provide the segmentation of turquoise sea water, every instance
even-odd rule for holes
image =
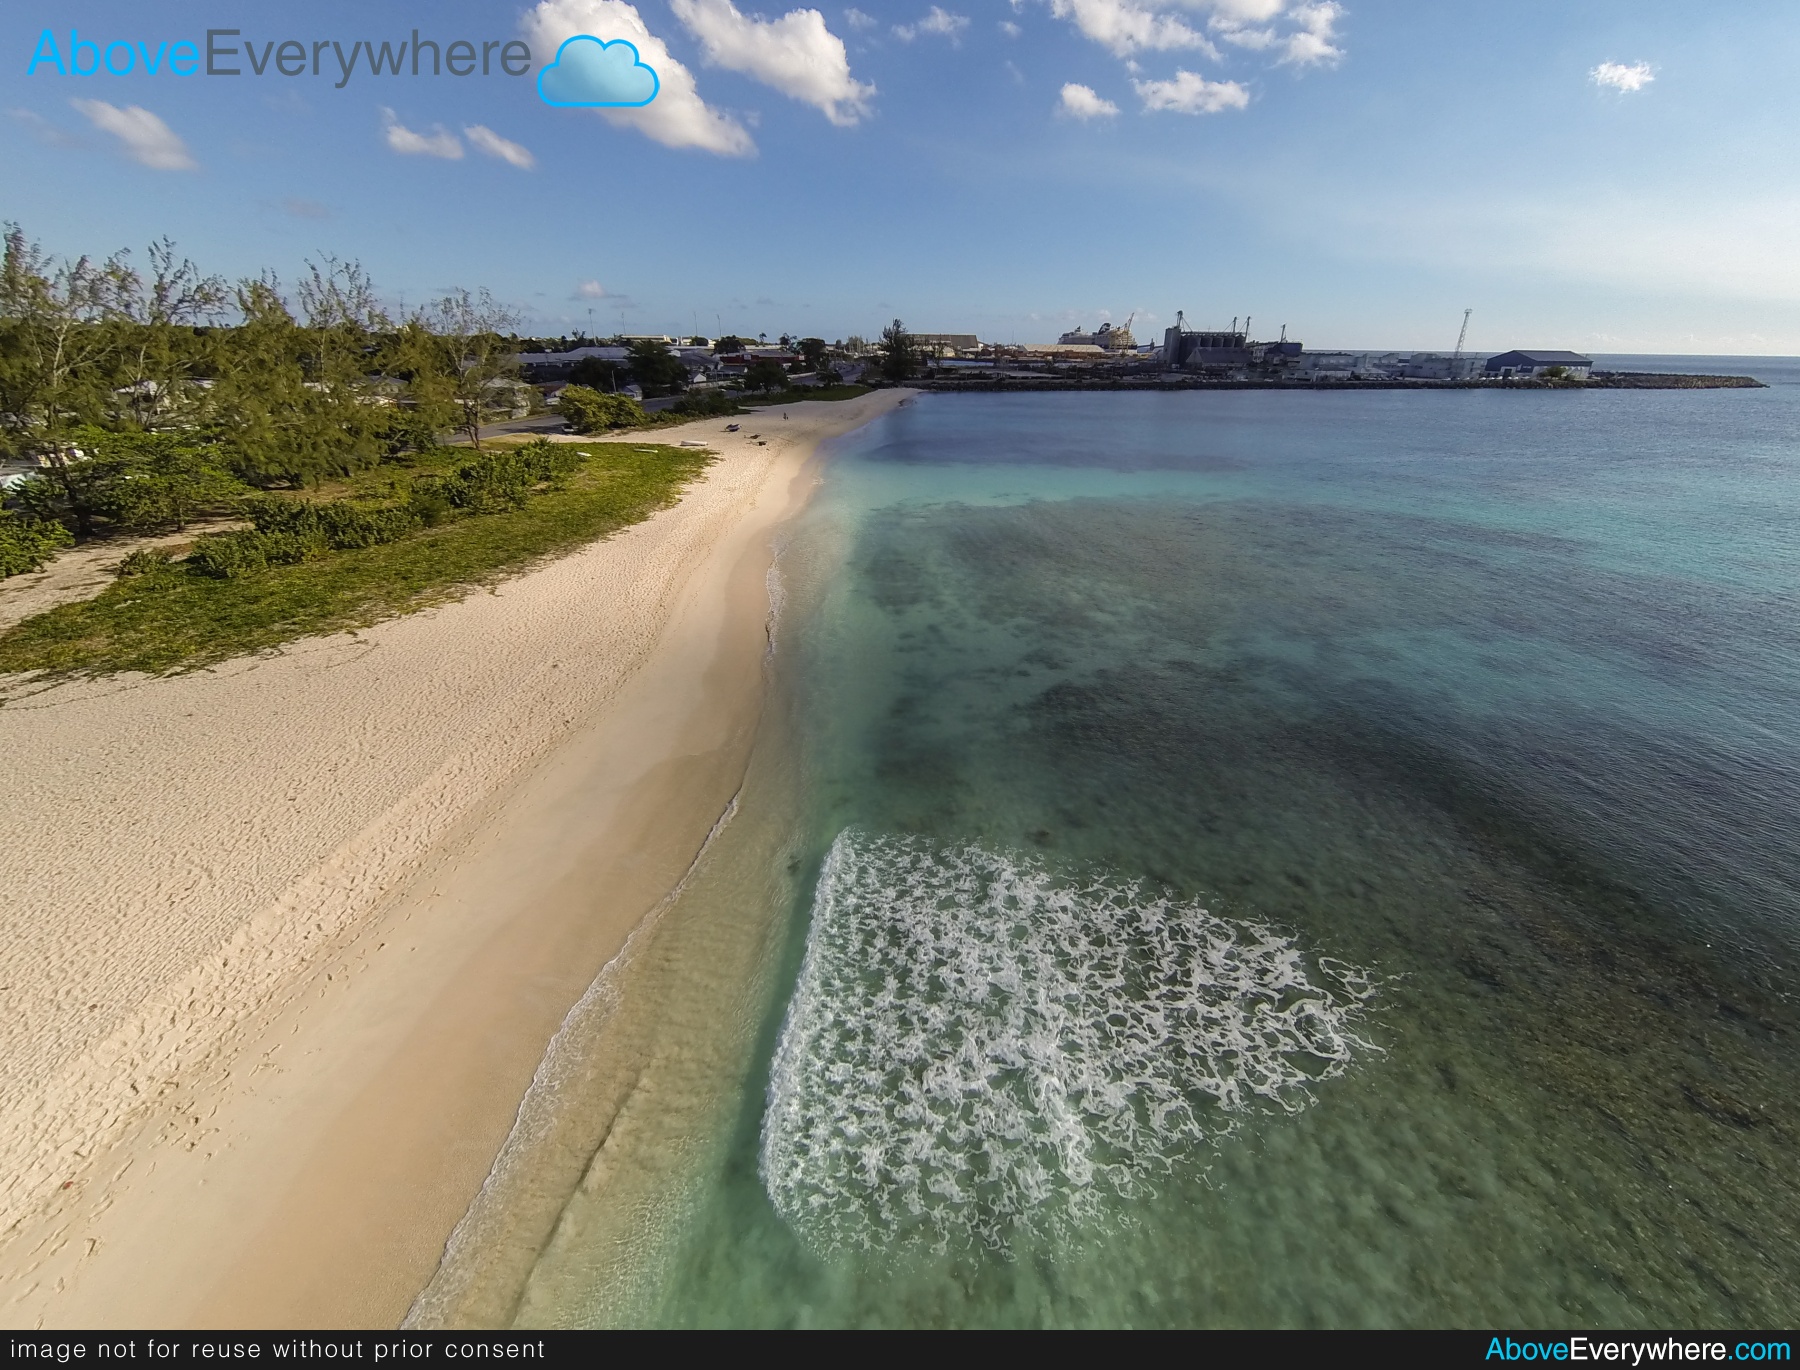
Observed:
[[[1760,361],[1767,391],[925,396],[839,445],[780,559],[770,715],[736,815],[616,983],[568,1082],[559,1170],[522,1147],[509,1164],[540,1177],[539,1228],[498,1307],[519,1323],[1002,1325],[1792,1325],[1800,1298],[1800,366]]]

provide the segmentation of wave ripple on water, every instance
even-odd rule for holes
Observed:
[[[1061,879],[1028,857],[848,830],[835,840],[818,881],[805,958],[773,1063],[760,1152],[763,1183],[776,1208],[806,1239],[827,1250],[970,1238],[999,1250],[1024,1231],[1057,1233],[1102,1217],[1108,1206],[1228,1132],[1237,1117],[1261,1105],[1295,1112],[1311,1099],[1309,1086],[1345,1071],[1356,1052],[1374,1048],[1353,1029],[1377,987],[1372,975],[1324,958],[1308,966],[1299,947],[1264,924],[1219,918],[1198,904],[1146,892],[1139,883]]]

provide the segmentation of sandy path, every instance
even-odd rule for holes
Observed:
[[[752,417],[732,436],[715,420],[656,436],[704,438],[722,457],[676,509],[458,604],[188,676],[71,683],[0,708],[0,890],[0,1228],[0,1324],[394,1324],[433,1269],[444,1238],[481,1182],[546,1042],[564,1012],[691,860],[740,777],[757,711],[770,530],[790,509],[799,468],[818,440],[861,424],[902,398],[886,391],[843,404],[804,404]]]

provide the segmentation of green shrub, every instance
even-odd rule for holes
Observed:
[[[431,476],[414,480],[406,507],[408,512],[425,528],[436,527],[451,515],[453,507],[443,491],[441,477]]]
[[[332,549],[319,532],[263,532],[255,529],[201,536],[187,559],[188,568],[195,573],[221,579],[232,579],[254,574],[271,566],[288,565],[320,559]]]
[[[170,573],[147,579],[117,581],[92,599],[60,605],[0,632],[0,673],[35,671],[88,674],[189,669],[318,633],[359,627],[449,599],[592,541],[669,506],[713,458],[707,451],[663,446],[636,448],[610,443],[577,457],[584,464],[564,486],[532,497],[524,508],[486,517],[460,517],[395,543],[332,554],[247,575]],[[219,564],[245,541],[240,534],[201,539],[191,562]]]
[[[647,420],[647,415],[639,403],[627,396],[603,393],[585,386],[569,385],[562,391],[557,403],[557,411],[577,433],[593,433],[611,429],[642,426]]]
[[[127,555],[120,564],[116,573],[122,577],[153,575],[169,569],[172,559],[172,552],[165,548],[148,548],[137,550]]]
[[[492,512],[522,506],[537,485],[558,484],[579,467],[584,457],[571,446],[539,439],[521,447],[484,453],[459,467],[435,487],[450,505],[474,513]]]
[[[582,464],[584,454],[567,445],[539,439],[521,447],[482,453],[445,475],[422,475],[413,480],[405,506],[370,506],[347,501],[324,503],[266,497],[249,501],[245,507],[253,529],[202,536],[187,560],[187,567],[196,574],[222,579],[242,578],[272,567],[310,561],[335,551],[356,551],[401,541],[424,527],[436,527],[456,509],[471,514],[495,513],[522,507],[539,486],[557,487]]]
[[[371,508],[346,501],[323,504],[275,499],[253,500],[246,509],[258,534],[287,535],[309,542],[319,541],[332,550],[359,549],[395,541],[415,531],[422,521],[407,508]]]
[[[712,417],[738,414],[743,412],[736,397],[719,391],[689,393],[670,406],[669,412],[689,417]]]
[[[59,550],[72,544],[73,538],[68,529],[58,522],[20,518],[9,511],[0,511],[0,579],[36,570],[51,559]]]
[[[188,568],[194,573],[221,579],[237,578],[265,568],[268,563],[262,547],[262,534],[237,532],[202,536],[187,559]]]

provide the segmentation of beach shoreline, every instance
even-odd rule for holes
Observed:
[[[730,435],[713,419],[657,436],[703,441],[721,457],[672,510],[458,603],[187,676],[67,682],[0,711],[0,732],[21,760],[0,801],[10,901],[6,1001],[21,1011],[0,1045],[0,1152],[8,1179],[0,1244],[0,1322],[8,1326],[395,1326],[436,1268],[445,1241],[481,1185],[561,1018],[689,866],[741,781],[760,711],[773,531],[804,503],[815,448],[897,405],[908,392],[886,391],[844,402],[759,411]]]

